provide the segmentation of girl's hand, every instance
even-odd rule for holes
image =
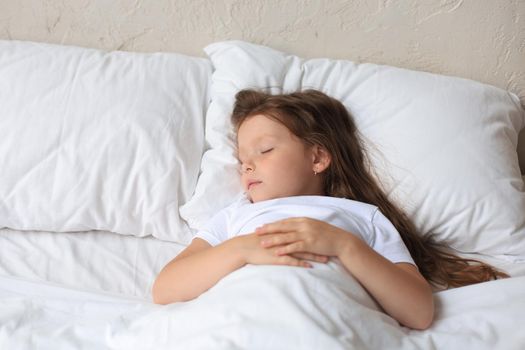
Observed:
[[[276,251],[282,247],[276,246],[269,249],[261,245],[261,240],[265,239],[256,233],[252,233],[232,238],[238,246],[237,247],[242,253],[245,263],[259,265],[263,264],[284,265],[307,267],[313,267],[308,261],[326,262],[329,259],[325,256],[321,256],[316,254],[306,253],[283,255],[277,256]]]
[[[289,218],[264,225],[256,229],[255,233],[261,237],[261,246],[272,250],[270,251],[278,256],[286,255],[311,254],[323,256],[339,256],[346,245],[348,241],[349,233],[337,227],[322,221],[309,218]]]

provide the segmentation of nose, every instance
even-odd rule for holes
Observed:
[[[247,163],[244,163],[241,165],[241,169],[243,173],[245,173],[250,172],[254,170],[254,166],[251,164]]]

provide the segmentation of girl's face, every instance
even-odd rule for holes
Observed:
[[[308,147],[282,124],[263,115],[256,115],[249,118],[242,123],[237,133],[238,157],[241,164],[241,179],[243,188],[252,202],[297,195],[322,195],[322,177],[313,173],[317,170],[316,155],[313,147]]]

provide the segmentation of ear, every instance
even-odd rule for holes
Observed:
[[[319,145],[314,145],[312,148],[312,171],[317,172],[315,173],[320,173],[326,170],[329,166],[331,162],[331,156],[329,152],[323,147]]]

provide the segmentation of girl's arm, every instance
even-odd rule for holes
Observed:
[[[152,291],[154,303],[165,304],[194,299],[213,286],[221,279],[228,274],[247,264],[275,264],[308,267],[307,260],[326,262],[328,257],[314,254],[297,254],[293,256],[277,256],[274,249],[266,249],[260,246],[261,237],[254,233],[235,237],[213,247],[205,241],[196,237],[189,246],[163,268],[155,280]]]
[[[416,329],[425,329],[429,327],[433,319],[434,309],[433,297],[430,285],[413,265],[406,263],[394,264],[375,251],[367,244],[358,237],[339,228],[322,221],[308,218],[291,218],[264,225],[255,231],[263,238],[261,245],[268,248],[279,246],[275,253],[280,256],[285,254],[308,253],[319,254],[338,257],[347,270],[357,279],[388,314],[405,326]]]
[[[166,304],[181,301],[185,301],[190,300],[198,296],[215,284],[223,277],[229,273],[243,266],[244,262],[238,250],[234,249],[234,240],[228,240],[214,247],[205,241],[196,237],[189,246],[165,266],[156,278],[152,290],[153,302],[160,304]]]
[[[394,264],[376,252],[364,242],[352,234],[345,234],[346,242],[343,246],[338,257],[345,267],[367,290],[389,315],[405,326],[416,329],[427,329],[433,321],[434,308],[433,297],[430,285],[422,276],[414,265],[407,263]]]

